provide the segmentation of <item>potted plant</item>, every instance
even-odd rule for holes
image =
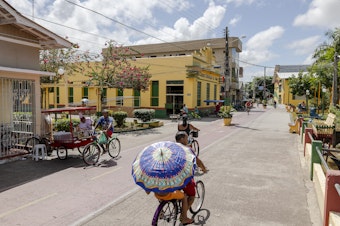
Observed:
[[[267,100],[265,98],[262,102],[263,108],[266,109],[267,105]]]
[[[231,110],[232,112],[232,107],[230,106],[221,106],[221,107],[218,114],[220,117],[224,119],[224,125],[227,126],[231,124],[232,115]]]

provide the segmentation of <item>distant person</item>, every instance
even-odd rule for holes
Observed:
[[[221,107],[221,103],[219,102],[215,107],[215,114],[217,115],[219,112]]]
[[[303,102],[299,104],[298,106],[298,110],[301,114],[301,112],[306,112],[306,106],[304,101],[301,101]]]
[[[182,116],[186,115],[187,116],[189,112],[188,113],[188,109],[186,105],[187,104],[184,104],[181,110],[181,114]]]

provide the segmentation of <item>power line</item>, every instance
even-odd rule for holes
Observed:
[[[129,25],[123,23],[115,19],[109,17],[103,14],[96,11],[83,6],[75,3],[68,0],[64,0],[67,2],[74,5],[84,9],[91,12],[95,14],[97,14],[107,19],[119,24],[132,30],[136,31],[145,35],[151,37],[164,43],[167,43],[177,47],[178,48],[185,50],[187,49],[185,49],[176,45],[172,43],[170,43],[164,40],[152,35],[140,30]]]

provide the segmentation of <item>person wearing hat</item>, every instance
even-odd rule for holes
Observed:
[[[84,115],[81,113],[79,113],[80,122],[78,126],[78,130],[82,133],[83,136],[89,136],[92,130],[92,120],[89,118],[86,119]]]
[[[109,116],[109,111],[107,110],[103,110],[102,112],[102,116],[99,118],[97,123],[94,128],[95,129],[99,126],[101,126],[101,128],[105,134],[107,138],[111,137],[111,134],[112,136],[114,129],[114,124],[113,126],[114,118]]]

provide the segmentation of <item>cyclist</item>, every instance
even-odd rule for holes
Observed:
[[[248,115],[252,106],[252,101],[250,100],[246,102],[245,106],[248,113]]]
[[[192,125],[193,124],[188,123],[188,119],[187,115],[183,115],[182,119],[182,123],[178,124],[178,131],[183,131],[187,133],[189,139],[188,140],[188,144],[191,145],[192,141],[193,140],[189,138],[190,131],[194,130],[196,131],[200,131],[199,129]]]
[[[114,129],[114,124],[113,126],[114,121],[113,117],[108,116],[109,112],[108,110],[103,110],[102,113],[103,115],[99,118],[97,123],[94,128],[94,130],[99,126],[101,126],[101,128],[105,135],[107,140],[110,138],[113,133]],[[106,150],[104,147],[104,152],[106,152],[108,148],[108,144],[106,144]]]
[[[177,143],[180,143],[185,146],[188,146],[188,135],[183,131],[179,131],[178,133],[177,131],[175,138]],[[196,155],[196,160],[197,166],[204,172],[202,173],[207,173],[208,169],[205,166],[201,159],[197,156]],[[194,151],[193,153],[195,154]]]

